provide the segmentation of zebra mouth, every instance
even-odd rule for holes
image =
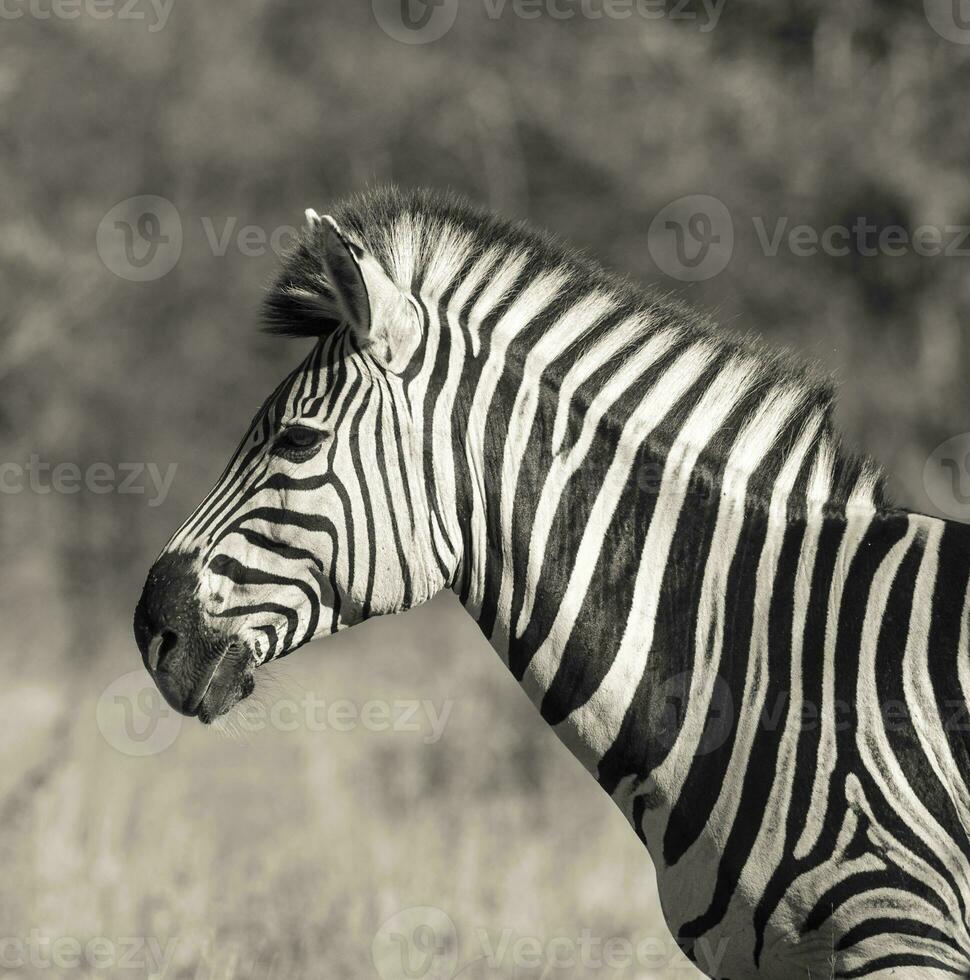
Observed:
[[[255,665],[253,655],[243,643],[231,642],[216,663],[203,694],[198,703],[197,716],[202,723],[208,725],[229,711],[239,703],[253,693],[255,686],[253,674]]]

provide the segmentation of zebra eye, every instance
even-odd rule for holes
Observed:
[[[323,432],[307,426],[291,425],[283,429],[278,436],[273,446],[273,452],[288,458],[297,460],[309,458],[320,446],[325,436]]]

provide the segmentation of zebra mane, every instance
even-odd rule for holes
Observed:
[[[488,253],[525,256],[522,276],[529,281],[545,274],[557,274],[566,284],[563,291],[577,299],[594,292],[610,298],[615,313],[638,318],[645,326],[642,337],[631,337],[630,352],[660,329],[672,330],[682,342],[703,342],[721,365],[739,357],[757,366],[754,386],[768,403],[772,394],[795,398],[799,406],[772,453],[784,457],[806,427],[820,421],[814,441],[826,451],[832,467],[827,499],[831,506],[842,507],[855,495],[880,510],[891,507],[882,470],[870,458],[845,450],[834,422],[836,388],[832,378],[793,355],[718,326],[711,319],[670,296],[610,272],[588,255],[570,248],[551,235],[520,221],[510,221],[453,193],[424,189],[401,190],[389,185],[352,196],[331,210],[342,229],[373,255],[401,288],[409,291],[415,283],[439,293],[478,258]],[[318,339],[342,327],[335,295],[323,272],[321,239],[310,226],[284,260],[281,272],[265,299],[263,313],[264,330],[279,336]]]

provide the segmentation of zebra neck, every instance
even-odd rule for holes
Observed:
[[[595,406],[581,406],[576,416],[593,424],[559,437],[557,409],[539,404],[547,418],[535,424],[536,432],[551,433],[555,453],[533,436],[517,455],[509,450],[519,412],[496,413],[498,421],[483,424],[487,463],[476,466],[486,480],[481,496],[467,508],[472,530],[465,535],[465,572],[456,591],[480,628],[547,720],[587,768],[594,772],[622,726],[624,706],[628,707],[649,667],[663,683],[686,668],[694,640],[685,631],[695,612],[708,555],[727,568],[744,529],[766,515],[764,500],[747,496],[748,472],[738,469],[752,439],[739,439],[733,461],[695,439],[696,425],[653,441],[630,437],[631,422],[616,431],[610,418],[598,418]],[[789,485],[815,452],[828,459],[810,425],[777,474]],[[694,416],[714,425],[708,404],[699,404]],[[784,496],[775,505],[775,522],[785,523]]]
[[[447,444],[438,451],[454,456],[455,528],[461,539],[460,567],[452,588],[545,717],[592,772],[619,743],[630,709],[689,667],[697,645],[687,626],[702,608],[720,615],[755,589],[751,581],[732,576],[737,549],[751,549],[745,571],[763,585],[792,516],[852,511],[869,516],[877,510],[879,473],[841,451],[832,432],[829,402],[815,389],[745,352],[653,324],[650,317],[611,320],[596,296],[569,305],[547,305],[558,287],[538,279],[492,323],[476,315],[447,327],[455,351]],[[770,538],[765,571],[759,571],[759,555]],[[545,303],[550,312],[537,320],[535,309]]]
[[[673,806],[704,764],[721,774],[742,746],[789,755],[809,783],[814,758],[826,771],[854,753],[838,746],[860,727],[872,726],[885,703],[938,702],[941,722],[920,720],[928,737],[942,724],[947,749],[939,770],[948,792],[969,800],[970,760],[966,701],[970,681],[970,531],[959,525],[914,514],[878,511],[859,500],[836,512],[805,497],[807,486],[785,493],[784,473],[778,473],[772,505],[731,488],[732,477],[723,471],[716,485],[696,477],[616,497],[619,508],[606,520],[592,516],[584,495],[538,539],[535,532],[543,486],[536,484],[516,496],[533,523],[511,509],[512,546],[504,550],[497,535],[486,556],[483,601],[467,609],[558,736],[639,827],[645,792],[652,807]],[[664,462],[644,447],[639,460],[653,472],[663,471]],[[811,468],[811,450],[799,469]]]
[[[792,679],[792,633],[804,629],[809,607],[818,613],[813,636],[834,637],[826,622],[840,610],[841,579],[874,522],[890,545],[889,525],[875,502],[872,470],[842,455],[821,412],[803,412],[796,392],[757,393],[758,400],[741,404],[746,382],[743,365],[722,364],[712,377],[682,361],[669,361],[617,412],[598,410],[595,389],[564,412],[560,385],[528,385],[526,372],[506,370],[507,385],[497,388],[485,414],[469,410],[457,460],[468,488],[458,520],[463,540],[462,571],[455,586],[462,602],[549,724],[610,793],[628,776],[644,777],[664,762],[681,733],[670,721],[671,699],[705,705],[730,679],[730,698],[744,698],[748,664],[764,679],[769,652],[786,684]],[[822,546],[831,571],[819,590],[834,590],[832,602],[810,589],[817,550]],[[678,755],[690,756],[705,725],[705,714],[695,718]],[[903,516],[903,525],[927,540],[930,519]],[[852,583],[852,603],[867,601],[861,585]],[[772,620],[768,613],[777,595],[783,611]],[[821,660],[835,653],[822,645],[811,652]],[[700,377],[703,381],[694,397],[681,398]]]
[[[481,606],[465,606],[557,736],[592,774],[604,782],[603,762],[619,775],[647,771],[663,757],[668,697],[685,694],[691,675],[699,617],[717,618],[720,629],[731,612],[750,604],[759,562],[758,546],[768,537],[781,540],[785,526],[784,513],[771,518],[760,502],[706,477],[663,478],[669,461],[642,445],[631,460],[631,475],[622,480],[604,473],[545,528],[540,528],[543,485],[518,491],[516,500],[532,519],[512,513],[514,536],[511,549],[488,548]]]
[[[839,466],[831,447],[808,427],[788,454],[769,466],[771,493],[751,492],[751,474],[712,453],[617,446],[564,501],[555,462],[536,453],[520,467],[514,495],[504,482],[485,495],[485,552],[470,563],[482,573],[478,602],[463,596],[468,611],[558,736],[634,820],[633,800],[649,782],[653,806],[678,799],[705,739],[714,738],[725,763],[740,741],[758,739],[784,752],[810,742],[825,766],[834,765],[840,721],[852,731],[871,722],[855,714],[881,711],[876,695],[881,684],[890,702],[911,703],[913,689],[961,723],[946,727],[947,761],[940,769],[948,790],[970,799],[970,744],[966,700],[970,687],[970,528],[950,522],[873,506],[866,472],[860,472],[855,490],[835,506],[827,496]],[[797,730],[805,709],[818,717],[817,734]],[[627,456],[622,477],[612,471]]]

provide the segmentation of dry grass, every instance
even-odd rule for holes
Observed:
[[[382,719],[336,732],[323,709],[294,727],[291,713],[276,711],[282,726],[248,724],[245,734],[229,739],[186,719],[171,747],[149,757],[130,757],[110,746],[96,724],[96,700],[102,688],[134,665],[135,651],[122,634],[113,638],[116,655],[101,670],[58,687],[22,686],[4,699],[21,707],[20,746],[4,771],[21,770],[4,796],[2,919],[6,935],[110,939],[151,936],[171,956],[161,976],[174,979],[377,977],[370,947],[382,923],[400,910],[427,905],[444,911],[457,926],[461,977],[689,977],[695,973],[672,945],[661,920],[649,859],[619,813],[549,732],[457,604],[441,600],[402,619],[377,621],[331,641],[314,645],[278,667],[264,704],[298,703],[307,691],[326,701],[430,701],[440,713],[454,703],[437,741],[427,713],[418,712],[421,731],[378,731]],[[653,940],[647,964],[615,968],[533,966],[526,938],[545,947],[557,935],[578,946],[585,931],[595,939]],[[55,732],[60,709],[70,713],[61,739],[39,736]],[[50,975],[83,976],[84,969],[54,970]],[[497,962],[474,961],[503,947]],[[140,967],[121,976],[150,975]]]

